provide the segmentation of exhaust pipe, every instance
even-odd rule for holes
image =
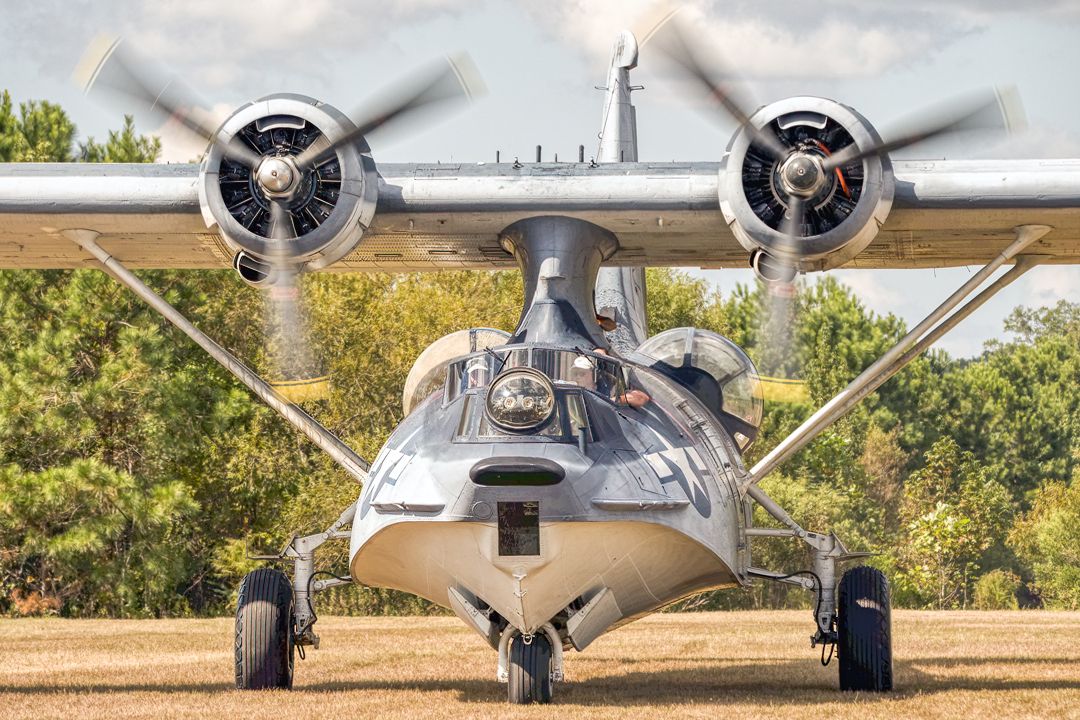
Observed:
[[[757,249],[752,252],[750,258],[750,265],[758,277],[767,283],[777,283],[788,284],[794,281],[797,273],[796,267],[788,263],[773,257],[764,251]]]
[[[270,264],[252,257],[241,251],[234,256],[232,267],[246,283],[254,287],[261,288],[270,287],[273,283],[275,271]]]

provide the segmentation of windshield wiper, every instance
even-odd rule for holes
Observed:
[[[500,362],[498,369],[495,370],[494,375],[498,375],[502,370],[509,356],[509,352],[507,353],[501,358],[489,347],[485,347],[484,349],[486,353],[490,354],[496,360]]]

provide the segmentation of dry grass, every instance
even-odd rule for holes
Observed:
[[[653,616],[600,639],[582,654],[568,653],[569,682],[556,688],[556,706],[510,709],[505,704],[505,688],[494,681],[495,653],[454,618],[323,618],[319,626],[325,645],[298,665],[295,691],[244,693],[232,690],[231,623],[227,620],[134,621],[13,620],[0,622],[0,642],[7,658],[0,671],[0,716],[9,720],[24,718],[256,718],[475,717],[588,717],[831,718],[1080,718],[1080,613],[1017,612],[991,613],[895,613],[897,692],[882,696],[837,693],[836,667],[822,668],[807,643],[812,621],[806,611]]]

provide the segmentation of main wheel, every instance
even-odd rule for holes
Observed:
[[[880,570],[866,566],[860,566],[847,571],[840,581],[837,604],[839,680],[841,690],[868,691],[890,691],[893,686],[890,593],[888,581]]]
[[[519,636],[514,638],[511,644],[509,671],[508,699],[511,704],[550,703],[552,695],[551,682],[552,649],[546,635],[536,634],[528,644]]]
[[[293,625],[293,593],[291,583],[285,574],[275,569],[254,570],[245,577],[240,586],[235,625],[235,670],[236,688],[244,689],[292,688],[294,658]]]

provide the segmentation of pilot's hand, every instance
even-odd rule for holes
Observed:
[[[626,392],[622,398],[623,402],[627,405],[634,408],[640,408],[650,402],[651,398],[648,394],[640,390],[632,389]]]

